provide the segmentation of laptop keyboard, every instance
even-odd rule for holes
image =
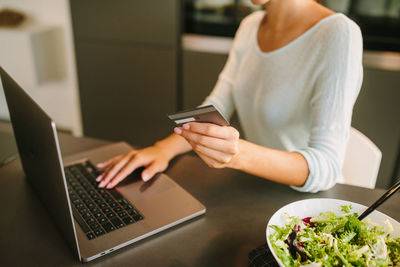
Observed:
[[[86,235],[89,240],[93,239],[104,234],[134,223],[143,219],[143,217],[132,204],[128,201],[119,193],[114,189],[106,189],[98,188],[98,183],[95,179],[101,173],[91,162],[87,161],[84,163],[80,163],[73,165],[64,168],[68,186],[69,195],[72,205],[73,213],[74,217]]]

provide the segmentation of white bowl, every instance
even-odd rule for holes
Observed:
[[[268,246],[278,264],[283,267],[285,266],[276,254],[270,242],[269,236],[275,231],[268,226],[272,225],[276,225],[281,227],[285,225],[285,218],[282,214],[286,213],[291,216],[296,216],[300,218],[311,217],[318,215],[322,212],[332,211],[336,214],[342,214],[341,206],[346,206],[351,204],[353,212],[356,212],[360,215],[368,207],[357,203],[337,199],[321,198],[317,198],[313,199],[309,199],[297,201],[286,205],[278,210],[270,219],[267,225],[266,234]],[[393,232],[391,233],[391,237],[400,237],[400,223],[388,216],[376,210],[366,217],[373,222],[383,226],[386,219],[393,225]]]

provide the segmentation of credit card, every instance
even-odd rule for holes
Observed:
[[[186,123],[192,122],[196,122],[211,123],[221,126],[227,126],[230,124],[217,109],[212,105],[205,106],[196,108],[188,110],[181,111],[171,114],[167,114],[168,118],[175,122],[176,126],[181,126]]]

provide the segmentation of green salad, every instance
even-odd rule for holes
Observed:
[[[400,238],[391,238],[390,234],[394,229],[388,220],[384,222],[384,226],[378,225],[367,219],[362,221],[358,220],[358,214],[351,211],[351,205],[342,207],[343,214],[337,215],[333,212],[326,212],[314,217],[301,218],[287,215],[287,222],[285,226],[281,227],[275,225],[269,226],[275,231],[268,237],[276,254],[285,266],[300,266],[304,265],[313,266],[400,266]]]

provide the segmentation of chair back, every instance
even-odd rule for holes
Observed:
[[[350,128],[350,134],[342,171],[344,179],[344,183],[368,188],[375,188],[375,186],[382,156],[380,149],[367,137],[359,131],[352,127]]]

